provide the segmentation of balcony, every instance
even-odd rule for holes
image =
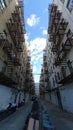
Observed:
[[[65,58],[67,54],[70,50],[72,47],[72,45],[70,39],[66,39],[65,43],[62,44],[62,48],[61,48],[59,56],[61,60],[61,61]]]
[[[48,73],[48,69],[44,68],[44,75],[47,75]]]
[[[57,10],[57,6],[54,4],[50,4],[48,10],[49,8],[50,16],[53,17],[54,17],[55,13],[56,15]]]
[[[50,34],[49,39],[50,42],[53,42],[55,37],[55,35],[54,34]]]
[[[57,54],[59,57],[60,58],[56,58],[56,65],[57,63],[57,62],[61,61],[61,63],[66,56],[67,54],[71,49],[72,47],[72,43],[70,39],[68,37],[65,42],[66,43],[62,43],[61,48],[60,46],[59,50],[57,46],[59,46],[54,44],[52,46],[52,52],[57,53]],[[60,43],[60,42],[59,41],[59,43]],[[58,60],[57,61],[57,59],[58,59]]]
[[[5,71],[6,71],[6,65],[5,68],[4,66],[0,72],[0,84],[5,85],[11,87],[12,87],[12,86],[17,84],[18,83],[11,78],[13,77],[9,77]]]
[[[67,27],[68,23],[64,21],[66,20],[62,19],[59,25],[58,24],[58,28],[57,26],[55,32],[50,34],[50,39],[49,40],[54,43],[58,46],[59,46],[65,34],[65,31]]]
[[[63,50],[67,52],[69,52],[72,47],[71,43],[69,39],[67,39],[65,43],[62,47]]]
[[[60,79],[58,83],[59,84],[67,84],[73,82],[73,60],[71,63],[70,60],[68,60],[66,64],[68,65],[65,67],[66,66],[62,66],[60,74]]]
[[[43,61],[45,62],[47,57],[45,54],[43,57]]]
[[[16,66],[21,66],[20,60],[15,54],[13,55],[12,56],[12,61],[15,67]]]
[[[9,19],[7,23],[6,24],[9,31],[10,32],[14,32],[15,31],[16,33],[15,26],[15,25],[12,19]]]
[[[66,29],[68,24],[68,22],[66,22],[64,18],[61,18],[61,19],[56,28],[56,34],[58,31],[60,35],[61,34],[62,35]]]
[[[57,52],[57,46],[55,45],[53,45],[52,50],[53,53]]]
[[[16,45],[17,52],[23,52],[23,46],[20,42],[18,45]]]
[[[26,83],[29,83],[30,81],[31,80],[27,78],[26,80],[25,78]]]
[[[47,67],[47,63],[46,59],[42,62],[44,62],[44,67]]]
[[[28,63],[29,64],[31,60],[29,56],[27,57]]]
[[[46,92],[49,92],[51,89],[48,85],[46,88]]]
[[[12,18],[8,20],[8,22],[6,24],[11,37],[16,48],[18,52],[22,52],[23,51],[22,47],[22,43],[25,41],[24,36],[23,25],[21,25],[20,21],[21,23],[21,21],[17,19],[17,13],[13,12],[15,13],[12,13]],[[21,18],[20,17],[20,19],[21,19]]]
[[[17,28],[16,28],[12,19],[9,19],[7,23],[6,24],[11,37],[14,43],[15,43],[15,39],[17,31]]]
[[[72,46],[73,44],[73,32],[70,31],[72,30],[68,30],[67,37],[69,40],[71,44]]]
[[[53,47],[52,51],[55,52],[57,52],[55,45],[56,43],[57,48],[59,48],[61,41],[62,43],[63,38],[66,33],[65,34],[66,27],[67,29],[68,22],[65,22],[67,21],[63,18],[62,17],[62,13],[58,10],[56,5],[53,4],[49,6],[50,16],[49,25],[48,29],[49,37],[49,41],[53,43],[52,44],[54,45],[54,47],[52,46]]]
[[[68,75],[62,79],[61,78],[60,82],[57,83],[60,84],[67,84],[73,82],[73,71],[72,73]]]
[[[5,34],[4,33],[0,33],[0,47],[3,48],[7,40],[7,38]]]
[[[62,13],[58,10],[56,5],[52,4],[50,6],[49,4],[49,8],[50,16],[49,25],[48,32],[49,34],[52,33],[53,29],[53,26],[55,30],[57,26],[58,27]]]
[[[30,71],[31,70],[26,70],[26,74],[31,74]]]
[[[30,63],[31,62],[27,61],[26,65],[29,69],[30,67]]]
[[[66,52],[62,49],[60,52],[59,56],[61,60],[62,62],[63,60],[66,56]]]
[[[55,60],[54,65],[57,66],[61,64],[61,60],[59,56],[55,58]]]
[[[21,32],[22,33],[24,33],[23,22],[23,18],[21,8],[20,6],[16,6],[15,9],[15,10],[12,14],[13,21],[16,23],[16,26],[18,23],[19,29]]]
[[[3,49],[7,54],[10,58],[11,56],[12,48],[12,44],[8,42],[10,41],[7,40],[3,48]]]
[[[46,77],[45,82],[49,83],[47,82],[49,81],[48,78],[47,79]]]

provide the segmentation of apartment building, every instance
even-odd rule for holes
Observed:
[[[48,45],[48,41],[47,39],[46,46],[46,47],[44,51],[43,52],[43,62],[41,70],[40,82],[39,89],[40,87],[39,91],[40,89],[40,94],[42,98],[44,98],[49,101],[50,99],[50,94],[48,94],[49,89],[50,91],[49,78],[50,74],[49,70],[50,66],[49,61],[50,63],[52,62],[48,59],[51,59],[51,55],[49,54],[51,54],[50,43]]]
[[[50,101],[56,105],[60,108],[68,111],[73,112],[73,101],[72,103],[73,95],[73,1],[71,0],[54,0],[53,3],[54,4],[49,5],[49,15],[48,32],[48,36],[47,45],[46,54],[48,50],[48,52],[47,56],[48,66],[49,82],[48,87],[49,88],[48,93],[50,96]]]
[[[32,74],[33,70],[31,63],[30,52],[28,49],[28,54],[27,59],[28,59],[26,63],[26,74],[25,83],[27,87],[26,86],[25,91],[30,93],[30,94],[34,95],[34,90],[35,92],[34,88],[35,90],[34,86],[35,88],[34,81],[33,72]]]
[[[25,29],[23,9],[23,0],[0,0],[0,109],[4,109],[8,104],[9,102],[18,104],[19,103],[24,100],[24,90],[26,86],[25,86],[26,68],[26,64],[28,60],[27,55],[28,49],[25,40]]]

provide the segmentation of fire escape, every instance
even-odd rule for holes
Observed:
[[[21,15],[21,10],[19,6],[17,6],[16,5],[15,10],[12,14],[12,18],[8,20],[7,25],[7,27],[9,31],[11,37],[16,48],[17,52],[22,52],[23,50],[22,46],[23,47],[22,43],[23,45],[24,39],[24,30],[23,25],[24,27]]]
[[[6,24],[7,24],[7,27],[12,40],[13,40],[13,42],[15,49],[15,54],[13,56],[13,61],[15,66],[20,66],[21,65],[20,62],[19,57],[21,52],[23,52],[23,48],[24,36],[24,30],[23,25],[24,27],[23,22],[21,11],[21,7],[20,6],[16,6],[15,9],[15,10],[12,14],[12,16],[8,21]]]
[[[47,58],[47,56],[45,54],[43,57],[43,75],[44,87],[46,93],[49,89],[48,82],[49,84],[49,79],[48,75],[49,77],[48,71]]]
[[[11,14],[11,18],[9,19],[8,20],[6,24],[7,26],[7,28],[9,32],[11,38],[13,42],[11,43],[9,42],[8,37],[6,37],[4,33],[1,33],[0,36],[0,48],[3,49],[7,56],[7,60],[6,71],[6,75],[4,74],[5,72],[3,71],[3,77],[2,75],[0,79],[3,81],[1,81],[2,83],[6,81],[7,81],[7,85],[11,85],[16,83],[17,82],[12,81],[11,77],[9,76],[11,76],[13,71],[13,67],[16,66],[16,67],[21,65],[20,57],[20,53],[23,52],[23,48],[24,36],[24,28],[21,10],[21,7],[20,6],[16,6],[15,9],[15,11]],[[5,75],[5,80],[2,80],[4,76]],[[8,77],[8,81],[7,79]],[[11,84],[10,83],[11,80]]]
[[[27,68],[26,68],[26,89],[27,89],[27,91],[32,94],[34,94],[34,78],[33,78],[32,66],[31,66],[31,58],[30,58],[30,55],[27,57],[27,63],[26,66]],[[30,53],[29,53],[30,54]]]
[[[0,36],[0,49],[3,49],[7,56],[7,64],[4,60],[3,64],[4,64],[2,68],[2,71],[0,73],[0,83],[7,85],[10,85],[15,84],[17,83],[13,81],[10,76],[11,76],[12,72],[12,70],[13,66],[11,57],[12,55],[12,45],[8,40],[5,34],[3,33],[1,33]]]
[[[31,75],[30,64],[30,57],[28,55],[26,65],[26,72],[25,85],[26,83],[25,91],[30,91],[30,82],[31,78],[30,73]]]
[[[42,95],[44,92],[44,78],[43,67],[41,70],[40,83],[39,87],[40,89],[40,94]]]
[[[65,77],[64,75],[64,80],[66,77],[65,73],[65,69],[68,65],[67,66],[67,61],[66,56],[71,49],[72,47],[73,37],[73,33],[69,31],[67,33],[67,29],[68,23],[62,16],[62,13],[59,11],[57,6],[53,4],[52,4],[50,5],[49,6],[50,18],[48,30],[49,38],[50,43],[51,41],[52,49],[53,54],[54,52],[55,58],[54,65],[57,66],[61,66],[62,73],[64,73]],[[66,37],[65,40],[64,44],[63,42],[63,38]]]

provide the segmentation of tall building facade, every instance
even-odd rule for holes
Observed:
[[[71,0],[54,0],[53,3],[54,4],[49,5],[49,15],[48,32],[48,36],[47,45],[46,54],[48,50],[47,59],[46,61],[48,62],[48,79],[49,77],[48,88],[49,100],[60,108],[68,111],[73,112],[73,105],[72,101],[73,97],[73,1]]]
[[[25,39],[25,30],[24,17],[23,10],[24,12],[23,5],[23,0],[0,0],[0,91],[0,106],[2,110],[9,102],[16,103],[18,104],[19,102],[23,101],[24,97],[25,86],[26,68],[26,64],[28,60],[28,53],[27,55],[28,50]],[[3,91],[4,97],[2,94]]]

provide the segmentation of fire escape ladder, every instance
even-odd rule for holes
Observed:
[[[9,56],[8,59],[8,75],[9,77],[12,73],[12,71],[13,67],[12,62]]]
[[[20,66],[21,64],[19,59],[15,53],[15,57],[14,55],[13,60],[14,66]]]
[[[65,56],[68,52],[69,52],[72,47],[72,45],[70,39],[67,38],[65,42],[65,43],[62,44],[62,53],[63,51]]]
[[[7,73],[8,71],[8,75],[11,75],[13,66],[12,63],[12,58],[11,60],[12,52],[12,45],[13,44],[9,43],[8,39],[4,47],[5,48],[3,48],[7,55],[8,61],[8,66],[7,71],[8,69]]]
[[[16,7],[14,12],[12,14],[12,18],[8,20],[7,25],[7,27],[9,31],[11,37],[16,48],[18,52],[22,52],[23,51],[22,46],[22,44],[24,40],[24,36],[23,25],[21,21],[22,21],[21,16],[19,10],[18,12],[19,7]]]
[[[0,47],[2,50],[7,40],[7,38],[4,33],[0,33]]]
[[[57,52],[57,49],[55,45],[52,47],[52,51],[53,53]]]

